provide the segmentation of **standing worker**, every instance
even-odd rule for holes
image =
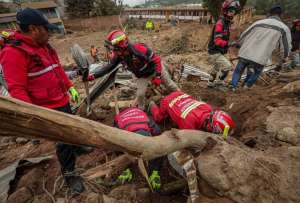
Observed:
[[[149,18],[146,22],[145,29],[146,27],[147,32],[152,32],[154,29],[154,24],[152,20],[150,19]]]
[[[172,80],[169,74],[165,65],[161,60],[161,57],[153,52],[152,49],[148,48],[145,44],[139,43],[131,43],[124,32],[120,30],[115,30],[110,33],[107,37],[105,43],[106,48],[112,53],[112,57],[108,64],[101,68],[100,68],[94,73],[83,79],[90,81],[103,76],[109,73],[121,63],[125,64],[129,71],[133,72],[137,78],[137,103],[139,108],[144,109],[145,105],[145,96],[148,85],[151,82],[154,86],[158,87],[163,84],[170,92],[174,91],[179,90],[178,86]]]
[[[238,83],[246,67],[248,67],[247,76],[244,84],[244,88],[247,89],[251,88],[255,83],[259,77],[265,65],[267,65],[268,61],[272,59],[272,54],[276,48],[280,48],[282,62],[285,63],[288,61],[288,57],[291,49],[291,33],[289,28],[282,22],[281,17],[283,10],[280,5],[273,5],[270,10],[270,15],[268,18],[258,21],[253,24],[246,30],[242,33],[238,42],[240,47],[239,54],[238,52],[239,61],[233,74],[231,83],[229,88],[233,91],[236,90]]]
[[[298,65],[299,67],[300,59],[300,55],[299,57],[300,51],[300,19],[298,19],[293,22],[293,26],[291,30],[292,38],[291,62],[291,67],[294,68]]]
[[[222,16],[218,20],[215,25],[208,45],[209,61],[213,65],[208,83],[208,87],[214,87],[220,85],[225,85],[224,81],[228,74],[231,69],[231,64],[229,60],[224,55],[227,54],[229,47],[234,45],[233,43],[229,43],[230,35],[230,28],[232,21],[234,17],[240,10],[240,5],[239,1],[235,0],[225,0],[222,6]]]
[[[53,29],[56,27],[49,23],[42,13],[37,10],[28,8],[18,12],[16,17],[19,30],[15,34],[15,41],[10,45],[6,46],[0,55],[0,63],[3,70],[4,78],[7,85],[10,96],[28,103],[34,104],[43,107],[71,114],[68,91],[73,101],[78,102],[78,93],[71,82],[66,75],[59,61],[56,51],[52,48],[48,42],[49,38],[49,29]],[[82,148],[68,144],[58,143],[56,147],[56,151],[61,167],[62,172],[66,182],[73,192],[80,193],[84,191],[82,179],[74,174],[76,155],[82,152]]]

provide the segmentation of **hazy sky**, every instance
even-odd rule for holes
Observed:
[[[132,6],[133,5],[139,4],[145,2],[144,0],[124,0],[124,4],[128,4]]]

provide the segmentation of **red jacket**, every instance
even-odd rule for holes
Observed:
[[[138,108],[134,107],[130,108],[128,108],[124,110],[117,115],[116,115],[114,120],[115,124],[115,126],[119,128],[127,131],[134,132],[141,130],[148,132],[152,135],[156,135],[160,134],[160,130],[158,126],[151,120],[145,112]]]
[[[179,129],[185,129],[206,130],[204,125],[206,121],[210,118],[210,113],[213,111],[211,106],[203,102],[194,99],[190,96],[180,91],[176,91],[167,96],[163,99],[162,99],[160,103],[160,107],[155,105],[151,107],[151,112],[153,116],[155,122],[161,123],[163,120],[169,116],[172,120],[172,121],[178,125]]]
[[[129,56],[119,56],[113,52],[112,52],[111,56],[110,63],[106,65],[93,74],[95,78],[101,77],[106,74],[110,72],[115,68],[121,63],[127,66],[128,70],[132,72],[138,78],[146,78],[153,75],[160,76],[161,74],[162,68],[162,64],[160,56],[156,54],[149,48],[144,44],[140,43],[137,43],[131,44],[131,42],[128,46]]]
[[[225,54],[228,52],[228,45],[230,37],[230,29],[231,21],[223,17],[222,17],[218,19],[212,33],[209,44],[208,45],[208,51],[210,54],[214,54],[218,53]]]
[[[4,78],[7,84],[9,93],[12,97],[29,103],[53,109],[64,106],[69,102],[68,89],[73,85],[66,75],[59,61],[56,51],[48,45],[41,47],[34,43],[32,39],[29,37],[17,32],[15,36],[17,41],[14,44],[7,47],[0,53],[0,63],[3,69]]]

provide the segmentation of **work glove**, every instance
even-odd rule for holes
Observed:
[[[69,92],[72,98],[72,101],[78,103],[79,95],[77,91],[74,87],[71,87],[69,90]]]
[[[89,73],[89,69],[85,68],[86,69],[80,69],[80,71],[82,75],[82,81],[84,82],[91,81],[89,80],[88,80],[91,75]]]
[[[130,182],[133,178],[133,174],[130,169],[126,169],[126,171],[125,169],[119,177],[118,176],[118,181],[119,181],[123,184],[126,182]]]
[[[153,169],[151,176],[149,178],[150,183],[153,189],[153,190],[157,191],[161,189],[161,179],[158,171],[154,170]]]
[[[151,82],[152,84],[158,87],[160,86],[162,82],[160,77],[158,76],[157,76],[153,78]]]

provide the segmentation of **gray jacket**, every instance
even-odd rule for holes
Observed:
[[[241,34],[239,41],[241,47],[239,51],[239,57],[250,60],[262,65],[267,65],[268,61],[272,59],[272,52],[279,47],[282,59],[288,57],[291,49],[291,33],[289,28],[282,22],[280,18],[275,16],[272,16],[266,19],[260,20],[251,25],[248,29]]]

